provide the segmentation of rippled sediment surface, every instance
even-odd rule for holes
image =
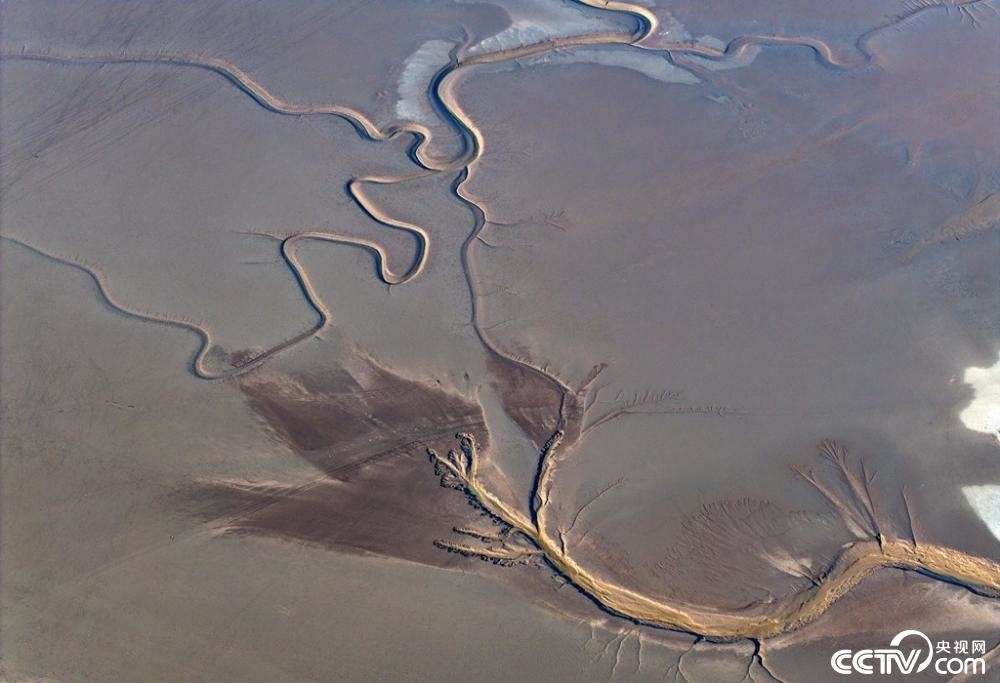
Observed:
[[[344,4],[135,3],[127,12],[97,0],[69,8],[57,2],[6,4],[2,42],[2,395],[4,675],[13,680],[306,680],[379,676],[454,679],[474,669],[487,679],[836,680],[828,659],[836,649],[874,647],[909,627],[942,639],[995,639],[998,607],[996,354],[1000,353],[997,123],[1000,10],[991,2],[790,4],[747,3],[395,2]]]

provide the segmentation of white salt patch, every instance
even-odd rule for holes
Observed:
[[[428,95],[428,87],[436,72],[449,63],[452,44],[441,40],[430,40],[423,44],[405,60],[397,85],[398,99],[395,106],[396,116],[402,119],[432,125],[438,121]]]
[[[505,30],[478,43],[469,50],[469,54],[480,54],[496,52],[540,42],[559,33],[546,27],[523,21],[513,24]]]
[[[576,48],[556,53],[552,53],[524,60],[525,64],[531,65],[544,64],[550,65],[586,63],[630,69],[660,82],[690,84],[699,82],[698,78],[689,72],[673,65],[666,58],[655,53],[627,48],[618,49],[586,48]]]
[[[994,536],[1000,541],[1000,485],[976,485],[962,487],[962,492],[969,504]]]
[[[511,26],[495,35],[481,41],[469,49],[469,54],[491,53],[532,44],[553,38],[617,30],[618,26],[597,14],[585,12],[560,0],[508,0],[501,5],[511,18]]]
[[[974,397],[970,405],[963,410],[959,416],[966,428],[979,432],[996,435],[1000,440],[1000,359],[989,368],[969,367],[964,374],[963,381],[973,387]]]
[[[696,42],[700,45],[721,51],[725,50],[727,46],[726,42],[714,36],[709,35],[705,35],[698,38]]]
[[[681,22],[675,18],[672,14],[665,10],[659,9],[655,13],[659,21],[659,26],[655,36],[668,39],[674,42],[682,42],[690,40],[692,37]]]

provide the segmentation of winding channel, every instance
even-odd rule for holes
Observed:
[[[387,215],[365,196],[365,185],[394,185],[435,174],[456,173],[452,191],[471,210],[475,223],[459,254],[470,294],[474,332],[488,351],[537,375],[564,395],[559,430],[541,452],[530,516],[503,502],[477,475],[478,455],[473,437],[461,434],[459,451],[443,456],[431,453],[442,472],[458,481],[469,496],[531,547],[516,552],[540,555],[556,571],[609,612],[644,625],[687,632],[701,638],[720,640],[750,639],[756,642],[785,633],[817,617],[876,568],[893,567],[918,572],[990,597],[1000,597],[1000,564],[948,548],[878,535],[848,544],[811,587],[777,602],[767,614],[753,614],[679,602],[669,603],[631,590],[589,571],[569,554],[566,535],[545,518],[554,474],[562,463],[559,445],[566,423],[566,398],[573,390],[552,373],[506,351],[481,325],[476,307],[479,296],[472,248],[489,219],[485,205],[464,188],[483,149],[483,133],[462,109],[455,94],[456,80],[465,68],[503,62],[564,48],[597,45],[617,45],[658,50],[682,69],[684,54],[715,60],[737,59],[754,45],[795,45],[811,49],[822,64],[835,69],[862,68],[876,60],[869,44],[877,32],[936,7],[924,6],[901,18],[865,33],[855,44],[861,58],[852,62],[840,60],[826,43],[816,38],[757,34],[737,37],[722,50],[689,43],[673,43],[653,48],[642,44],[660,28],[656,16],[645,7],[617,1],[580,0],[582,5],[632,16],[636,30],[561,37],[492,53],[469,55],[466,44],[454,47],[449,64],[438,71],[428,89],[435,102],[463,139],[462,151],[453,159],[436,159],[430,151],[432,132],[427,126],[401,122],[381,128],[357,110],[337,104],[297,104],[280,99],[236,64],[217,58],[163,52],[131,54],[106,53],[81,55],[23,51],[3,51],[0,58],[78,64],[92,63],[159,64],[210,71],[226,79],[265,109],[284,116],[336,116],[350,123],[362,138],[379,142],[410,135],[414,140],[407,153],[419,170],[401,177],[359,176],[350,181],[348,193],[362,211],[381,224],[412,235],[418,244],[415,261],[400,272],[389,267],[387,251],[376,241],[324,231],[302,231],[289,236],[267,235],[279,241],[281,254],[317,318],[308,329],[264,351],[234,369],[212,370],[206,358],[214,344],[208,328],[182,319],[144,313],[118,300],[100,271],[84,263],[47,252],[20,239],[5,235],[1,237],[40,255],[87,273],[108,305],[127,316],[147,322],[184,329],[202,340],[192,362],[192,372],[201,379],[217,380],[247,372],[332,324],[333,316],[316,291],[296,252],[304,240],[321,240],[361,249],[373,255],[379,278],[388,285],[401,285],[421,276],[432,244],[426,229]]]

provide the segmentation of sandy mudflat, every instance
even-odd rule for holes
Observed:
[[[0,681],[557,680],[834,681],[833,652],[886,647],[895,633],[916,628],[934,641],[983,641],[987,681],[1000,675],[1000,403],[1000,88],[1000,6],[995,2],[571,2],[567,0],[204,3],[6,2],[0,36]],[[930,668],[905,680],[948,680]]]

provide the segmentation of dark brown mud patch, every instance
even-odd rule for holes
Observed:
[[[306,484],[220,480],[198,482],[182,494],[194,515],[230,533],[274,537],[353,552],[371,553],[437,565],[467,564],[472,561],[434,547],[434,540],[452,534],[454,525],[487,525],[480,511],[463,498],[441,488],[426,454],[428,447],[446,451],[454,446],[456,432],[469,432],[489,442],[480,406],[433,383],[409,379],[380,366],[369,358],[353,358],[349,367],[335,367],[307,373],[283,373],[268,369],[240,378],[236,384],[269,433],[318,470],[316,478]]]
[[[496,354],[488,354],[487,366],[493,377],[493,385],[499,395],[505,411],[508,415],[532,441],[539,448],[548,440],[559,426],[561,407],[563,403],[563,392],[553,381],[539,372],[511,361]]]

